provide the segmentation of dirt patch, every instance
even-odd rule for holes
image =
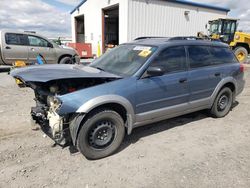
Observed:
[[[150,188],[181,187],[250,187],[250,104],[250,70],[246,76],[247,80],[246,89],[237,99],[238,102],[226,118],[214,119],[207,116],[205,112],[199,112],[135,129],[132,135],[126,137],[119,151],[112,156],[91,162],[78,153],[71,155],[68,148],[53,147],[53,142],[40,131],[32,131],[30,127],[30,107],[34,104],[32,91],[28,89],[18,89],[11,77],[4,73],[0,73],[0,187],[90,187],[146,187]]]

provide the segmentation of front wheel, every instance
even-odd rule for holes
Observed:
[[[77,141],[77,145],[79,150],[86,158],[91,159],[98,159],[109,156],[115,152],[119,147],[123,140],[125,133],[125,129],[124,122],[120,115],[117,112],[106,109],[96,111],[96,112],[89,116],[85,123],[83,124],[78,136]]]
[[[74,63],[72,59],[72,58],[67,56],[67,57],[62,58],[59,63],[60,64],[73,64]]]
[[[233,94],[231,89],[227,87],[225,87],[220,91],[215,100],[210,112],[213,117],[218,118],[224,117],[224,116],[228,114],[231,109],[233,101]]]

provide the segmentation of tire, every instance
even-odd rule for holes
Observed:
[[[248,52],[246,48],[242,47],[236,47],[234,51],[235,54],[240,63],[242,63],[246,62],[248,56]]]
[[[73,64],[74,62],[73,63],[72,58],[67,56],[67,57],[62,58],[59,63],[60,64]]]
[[[106,157],[114,153],[119,147],[123,140],[125,133],[125,129],[124,122],[121,116],[117,112],[107,109],[103,109],[97,111],[90,115],[82,126],[78,135],[77,140],[77,146],[79,150],[86,158],[91,159],[98,159]]]
[[[233,99],[233,93],[231,89],[227,87],[226,87],[222,89],[217,96],[211,109],[210,112],[212,116],[212,117],[219,118],[226,116],[228,114],[232,107]]]

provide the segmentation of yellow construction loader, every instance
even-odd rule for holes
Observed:
[[[237,31],[238,21],[237,19],[221,18],[220,19],[209,21],[209,30],[208,28],[209,33],[209,37],[214,39],[218,39],[230,45],[236,56],[241,63],[246,62],[248,55],[250,52],[250,33],[246,33],[239,31]]]

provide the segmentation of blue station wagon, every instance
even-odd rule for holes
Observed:
[[[144,125],[204,109],[208,109],[213,117],[220,118],[228,114],[237,95],[241,93],[244,87],[244,66],[238,62],[233,53],[226,44],[217,41],[203,40],[192,37],[158,38],[151,38],[143,37],[129,43],[123,44],[104,54],[88,66],[78,65],[49,65],[33,66],[13,70],[11,73],[20,87],[29,87],[33,89],[35,94],[36,106],[31,108],[31,116],[35,123],[59,145],[70,145],[76,147],[87,159],[99,159],[113,154],[119,147],[123,140],[125,134],[130,134],[135,127]]]

